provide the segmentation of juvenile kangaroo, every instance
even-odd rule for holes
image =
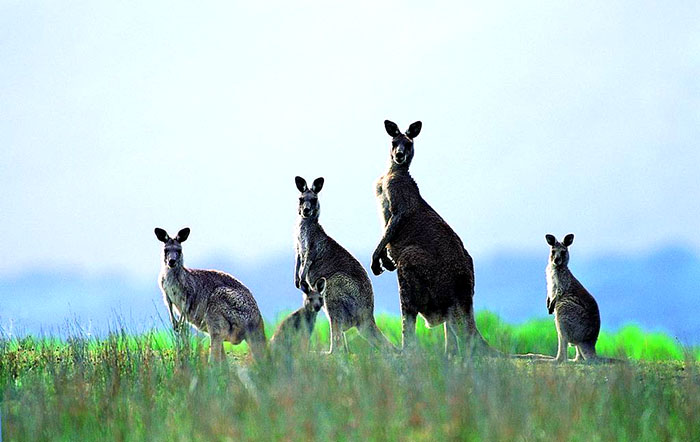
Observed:
[[[417,314],[421,314],[430,328],[444,323],[445,349],[447,353],[458,353],[460,345],[466,349],[475,345],[492,352],[477,329],[473,311],[474,278],[473,262],[459,237],[428,203],[422,197],[416,183],[408,171],[414,155],[414,140],[420,133],[422,126],[420,121],[412,123],[404,135],[395,123],[385,120],[385,129],[392,138],[388,171],[376,182],[376,191],[384,233],[372,256],[371,269],[376,276],[385,269],[390,271],[397,270],[402,321],[403,348],[415,345],[416,335],[415,327]]]
[[[303,349],[308,349],[309,341],[314,328],[317,315],[323,305],[326,286],[326,278],[321,278],[314,284],[301,284],[303,295],[303,306],[286,317],[279,325],[270,341],[271,347],[275,349],[280,347],[286,350],[290,350],[293,346],[299,346]]]
[[[215,361],[224,360],[223,340],[228,341],[235,345],[245,340],[256,358],[260,358],[266,350],[266,341],[262,316],[249,289],[231,275],[214,270],[201,270],[185,268],[183,259],[182,244],[190,234],[190,228],[181,229],[175,238],[171,238],[164,229],[155,228],[155,236],[163,243],[162,262],[159,283],[173,328],[177,331],[186,321],[201,331],[209,334],[211,339],[210,360]]]
[[[330,321],[331,341],[329,354],[342,346],[347,352],[347,345],[344,332],[356,326],[361,335],[376,347],[384,349],[394,349],[393,345],[387,340],[376,325],[373,315],[374,303],[372,286],[366,271],[354,257],[327,234],[319,223],[320,206],[318,196],[324,184],[324,178],[317,178],[309,189],[305,180],[297,176],[295,180],[296,186],[300,193],[298,208],[299,217],[297,227],[295,274],[295,287],[300,288],[303,281],[302,275],[308,275],[308,281],[317,281],[321,278],[327,279],[324,300],[324,309]]]
[[[552,234],[547,234],[545,238],[551,249],[548,264],[546,269],[547,285],[547,293],[546,304],[549,314],[554,313],[556,328],[558,336],[558,349],[555,361],[562,362],[567,360],[567,343],[576,347],[576,355],[574,361],[594,359],[599,359],[596,353],[595,346],[600,330],[600,318],[598,306],[594,298],[574,276],[568,267],[569,257],[568,247],[573,243],[574,235],[568,233],[560,243]]]

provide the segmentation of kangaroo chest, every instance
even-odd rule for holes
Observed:
[[[380,214],[385,226],[391,216],[388,189],[389,191],[390,177],[387,175],[383,175],[385,176],[380,177],[376,184],[375,192],[379,207]]]
[[[167,300],[177,307],[178,311],[182,313],[185,309],[187,296],[183,286],[179,282],[175,276],[166,273],[161,279],[161,283],[163,291]]]
[[[302,226],[300,226],[298,230],[297,237],[298,250],[302,256],[306,256],[308,251],[310,247],[310,240],[307,229]]]
[[[207,307],[206,301],[206,297],[199,296],[194,292],[192,287],[188,288],[188,284],[182,282],[174,272],[167,272],[161,278],[161,287],[167,302],[171,302],[179,314],[183,316],[191,324],[203,332],[207,332],[207,328],[205,318],[205,311]]]
[[[568,292],[571,284],[571,279],[567,274],[548,267],[546,272],[547,278],[547,287],[548,299],[553,299]]]
[[[314,231],[314,226],[303,224],[299,228],[297,240],[299,247],[300,254],[304,257],[308,257],[318,250],[319,246],[318,230]]]

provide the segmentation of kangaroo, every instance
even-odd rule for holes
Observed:
[[[372,256],[371,268],[374,275],[380,275],[384,269],[390,271],[397,270],[402,321],[402,344],[404,348],[414,346],[416,342],[416,317],[420,313],[430,328],[444,323],[445,351],[451,354],[458,354],[460,345],[467,347],[478,346],[493,353],[477,329],[473,311],[474,278],[473,261],[459,237],[431,206],[422,198],[417,185],[408,170],[414,156],[414,140],[420,133],[422,126],[420,120],[411,124],[404,135],[393,121],[385,120],[385,129],[392,138],[388,171],[376,183],[376,193],[384,233]]]
[[[556,329],[558,336],[558,350],[554,361],[561,362],[567,361],[567,343],[576,348],[576,355],[574,361],[598,359],[595,348],[600,329],[600,318],[598,306],[594,298],[574,276],[568,267],[569,257],[568,247],[573,243],[574,235],[568,233],[560,243],[552,234],[547,234],[545,238],[551,249],[548,264],[546,268],[547,288],[546,306],[550,315],[554,313]]]
[[[301,289],[304,294],[303,298],[303,306],[286,317],[279,325],[270,341],[272,348],[276,348],[282,346],[285,350],[289,350],[296,344],[308,349],[309,340],[314,328],[317,315],[323,305],[326,288],[326,278],[321,278],[314,284],[301,284]]]
[[[171,238],[164,229],[155,228],[155,236],[163,243],[162,262],[159,283],[173,328],[177,331],[186,321],[199,330],[210,335],[211,344],[209,357],[211,361],[221,361],[225,359],[223,340],[228,341],[235,345],[246,340],[256,360],[265,354],[266,344],[263,320],[256,302],[248,288],[231,275],[215,270],[202,270],[185,268],[181,244],[188,239],[190,228],[181,229],[175,238]]]
[[[372,286],[367,273],[358,261],[351,254],[328,235],[319,223],[320,206],[318,196],[324,184],[324,178],[316,178],[309,189],[305,180],[298,176],[295,178],[296,186],[300,193],[298,208],[299,219],[297,224],[295,274],[295,286],[300,289],[302,282],[302,275],[308,275],[308,281],[317,281],[321,278],[327,279],[324,300],[324,310],[330,322],[331,340],[329,354],[342,346],[347,352],[347,345],[344,332],[356,326],[361,335],[376,347],[383,349],[394,349],[393,345],[387,340],[377,326],[373,317],[374,301]]]

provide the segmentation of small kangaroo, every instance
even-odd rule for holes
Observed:
[[[475,344],[491,353],[496,353],[486,343],[476,327],[473,310],[474,278],[473,262],[459,237],[431,206],[422,198],[417,185],[408,170],[414,155],[414,140],[420,133],[422,126],[421,121],[413,122],[404,135],[393,121],[386,120],[384,124],[387,132],[392,137],[388,171],[376,182],[376,192],[384,233],[372,256],[371,269],[375,275],[381,274],[384,268],[389,271],[397,270],[402,321],[402,335],[403,347],[414,346],[416,342],[416,316],[421,314],[430,328],[444,323],[445,351],[451,354],[458,354],[460,345],[466,348]]]
[[[271,347],[276,348],[281,347],[288,351],[297,344],[307,351],[310,338],[314,328],[317,315],[324,303],[324,298],[326,287],[326,278],[321,278],[314,284],[308,284],[302,283],[301,287],[303,294],[303,306],[286,317],[279,325],[270,341]]]
[[[221,361],[225,359],[223,340],[228,341],[235,345],[246,340],[256,360],[265,354],[266,348],[263,320],[256,302],[248,288],[231,275],[215,270],[188,269],[184,266],[182,244],[190,234],[190,228],[181,229],[175,238],[171,238],[164,229],[155,228],[155,236],[163,243],[162,262],[159,283],[173,328],[177,331],[187,321],[199,330],[209,334],[211,339],[210,361]]]
[[[317,281],[321,278],[327,279],[324,300],[324,309],[330,322],[331,340],[329,354],[342,346],[347,352],[347,345],[344,332],[356,326],[361,335],[377,348],[395,350],[394,346],[388,341],[376,325],[373,315],[374,301],[372,286],[367,273],[358,261],[351,254],[328,235],[319,223],[320,206],[318,196],[324,184],[324,178],[314,180],[310,189],[302,177],[296,176],[296,186],[300,193],[298,208],[299,219],[297,224],[295,274],[294,284],[301,289],[302,275],[308,275],[308,281]]]
[[[567,361],[567,343],[576,347],[576,355],[574,361],[578,361],[582,358],[586,360],[598,359],[595,348],[600,329],[600,318],[598,306],[594,298],[574,276],[568,267],[569,257],[568,247],[573,243],[574,235],[568,233],[560,243],[552,234],[547,234],[545,238],[551,249],[548,264],[546,269],[547,285],[547,293],[546,304],[549,314],[554,313],[556,328],[558,336],[558,349],[555,361],[562,362]]]

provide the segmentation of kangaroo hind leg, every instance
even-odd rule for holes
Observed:
[[[395,347],[386,337],[378,327],[373,317],[370,317],[359,326],[358,330],[363,337],[372,345],[377,349],[384,350],[396,351]]]
[[[578,358],[579,351],[584,360],[588,361],[597,359],[597,354],[595,348],[595,344],[590,342],[586,343],[581,343],[576,346],[577,352],[577,360]]]

